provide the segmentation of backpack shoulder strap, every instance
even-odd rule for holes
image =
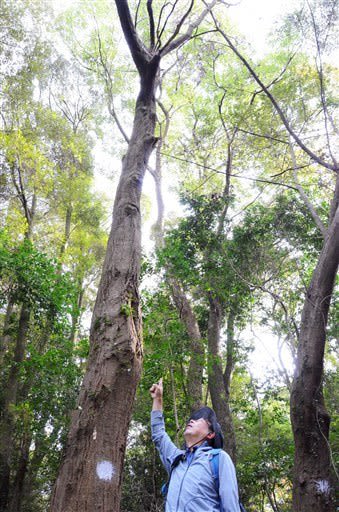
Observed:
[[[220,448],[217,448],[210,450],[208,455],[210,463],[213,480],[215,489],[219,497],[219,489],[220,485],[219,474],[219,455],[221,450]],[[221,510],[221,502],[220,504],[220,512]]]
[[[217,494],[220,495],[219,490],[220,486],[219,471],[219,456],[221,449],[213,449],[209,451],[209,457],[211,468],[214,484]],[[239,503],[240,511],[242,512],[246,512],[246,511],[239,499]]]
[[[209,454],[208,454],[211,467],[212,474],[215,488],[218,495],[219,495],[219,488],[220,484],[219,477],[219,460],[220,448],[216,448],[209,451]]]

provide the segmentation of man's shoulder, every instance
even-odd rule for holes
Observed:
[[[217,457],[220,461],[221,466],[222,465],[229,465],[233,466],[233,463],[231,458],[227,452],[221,448],[217,448],[217,449],[210,446],[207,447],[204,447],[203,450],[204,454],[210,459]]]

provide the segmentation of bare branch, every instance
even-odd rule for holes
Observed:
[[[298,179],[297,172],[297,166],[295,154],[293,146],[290,140],[289,148],[293,166],[293,173],[295,184],[304,203],[308,209],[316,225],[322,234],[324,239],[327,231],[314,207],[308,197],[300,183]]]
[[[285,169],[284,169],[278,173],[274,174],[275,175],[270,175],[271,178],[274,178],[282,175],[290,171],[296,169],[294,170],[304,169],[311,166],[312,164],[310,163],[308,164],[301,165],[294,167],[289,167]]]
[[[212,11],[209,11],[219,32],[225,40],[230,48],[232,50],[245,66],[251,75],[265,93],[273,105],[286,129],[302,150],[307,153],[310,157],[320,165],[331,170],[338,171],[337,165],[333,165],[325,161],[317,155],[305,145],[292,128],[290,124],[275,98],[264,84],[246,59],[238,50],[227,35],[220,27]]]
[[[152,6],[153,0],[147,0],[147,9],[149,18],[150,34],[150,48],[153,50],[155,46],[155,28],[154,19],[153,10]]]
[[[157,48],[159,49],[161,46],[161,39],[162,35],[171,16],[175,8],[178,1],[179,0],[174,0],[176,1],[172,4],[169,2],[165,3],[162,7],[159,16],[158,20],[157,33]],[[172,6],[171,10],[166,19],[160,32],[159,33],[161,20],[162,19],[162,15],[165,9],[168,5]]]
[[[165,44],[161,51],[162,54],[162,52],[176,37],[180,31],[180,29],[188,16],[190,13],[192,9],[194,4],[194,0],[191,0],[191,2],[186,12],[182,17],[176,27],[171,37],[170,38]]]
[[[206,6],[204,10],[198,18],[188,26],[186,33],[181,36],[177,37],[178,33],[176,31],[160,50],[161,57],[162,56],[166,55],[171,52],[175,49],[181,46],[190,39],[192,35],[194,30],[198,27],[208,14],[219,1],[220,0],[212,0],[210,4]],[[179,28],[180,29],[182,22]],[[186,15],[184,16],[186,19]]]
[[[293,59],[295,55],[295,53],[293,53],[289,58],[287,62],[282,70],[279,75],[270,82],[271,83],[266,86],[267,89],[271,88],[275,84],[280,82],[287,69],[289,65]],[[250,102],[251,105],[253,103],[256,96],[256,95],[260,94],[265,91],[261,88],[261,90],[257,91],[255,91]]]
[[[328,121],[332,122],[332,118],[329,115],[327,105],[325,87],[323,69],[322,57],[320,43],[319,38],[319,34],[314,15],[313,11],[308,0],[306,0],[310,13],[312,21],[313,30],[316,43],[317,51],[318,62],[316,62],[317,71],[319,80],[320,90],[320,96],[323,109],[325,128],[326,134],[327,146],[333,162],[336,167],[338,167],[338,164],[333,154],[330,141],[328,127]]]
[[[136,10],[135,16],[135,20],[134,24],[135,28],[137,27],[138,19],[138,15],[140,7],[141,1],[142,0],[139,0],[138,3]]]
[[[288,144],[288,141],[282,139],[269,135],[265,134],[261,134],[247,130],[243,129],[238,127],[238,131],[260,138],[262,138],[270,140],[284,144]]]
[[[102,49],[102,44],[100,34],[97,30],[98,45],[99,55],[100,62],[103,69],[104,74],[105,86],[108,97],[108,109],[125,141],[129,144],[129,138],[126,133],[121,123],[120,122],[115,110],[114,104],[113,91],[113,84],[111,75],[110,71],[107,66],[106,60],[104,57]]]
[[[248,180],[250,181],[262,183],[266,183],[294,190],[299,190],[295,187],[284,183],[258,178],[252,178],[244,176],[237,174],[230,174],[231,177]],[[222,171],[203,164],[200,164],[196,162],[175,156],[162,152],[161,153],[162,155],[181,161],[192,164],[199,167],[209,170],[216,174],[221,174],[225,175],[225,171]],[[206,181],[211,178],[209,176]]]

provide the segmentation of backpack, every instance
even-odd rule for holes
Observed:
[[[216,448],[209,451],[209,459],[213,478],[214,484],[216,491],[219,496],[219,489],[220,485],[219,476],[219,454],[221,450],[220,448]],[[161,492],[164,498],[166,498],[172,473],[172,472],[179,463],[183,458],[183,454],[179,454],[174,460],[171,465],[169,477],[166,483],[163,484],[161,488]],[[239,500],[240,512],[246,512],[245,508]]]

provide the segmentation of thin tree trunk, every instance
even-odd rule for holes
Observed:
[[[77,335],[79,324],[82,305],[83,304],[84,292],[83,284],[82,280],[79,280],[78,285],[79,293],[78,291],[77,304],[77,309],[76,314],[72,314],[72,321],[70,339],[73,344],[74,344]]]
[[[302,315],[295,376],[293,382],[291,396],[291,418],[295,444],[294,476],[293,489],[293,512],[329,512],[334,510],[331,471],[331,463],[329,443],[329,435],[330,417],[325,407],[322,386],[324,353],[328,313],[336,274],[339,261],[339,206],[337,209],[326,235],[325,243],[312,277],[307,293]]]
[[[9,332],[11,318],[13,311],[14,304],[10,297],[9,299],[6,310],[3,327],[1,336],[0,337],[0,365],[2,365],[3,359],[5,354],[7,350],[10,339]]]
[[[258,440],[260,449],[264,451],[263,434],[263,422],[262,409],[259,396],[257,390],[253,377],[250,370],[249,371],[251,384],[255,398],[257,403],[258,413]],[[265,465],[263,469],[264,473],[264,490],[268,499],[273,512],[279,512],[279,510],[276,506],[274,498],[271,495],[269,484],[269,480],[267,476],[267,470]]]
[[[190,345],[191,353],[189,366],[187,374],[187,388],[190,410],[195,410],[203,406],[202,395],[202,381],[205,358],[205,351],[198,323],[195,314],[187,297],[176,280],[172,278],[168,278],[173,299],[180,317],[186,328],[190,341]]]
[[[224,447],[234,462],[236,457],[236,448],[233,423],[229,404],[224,385],[224,379],[221,356],[219,352],[220,340],[220,333],[222,322],[222,314],[223,310],[219,301],[210,294],[209,300],[210,304],[208,326],[208,355],[209,359],[208,370],[208,378],[209,386],[213,408],[216,414],[224,435]]]
[[[18,461],[16,474],[13,483],[11,487],[11,498],[6,512],[21,512],[24,496],[24,484],[29,462],[29,451],[31,443],[32,438],[32,434],[29,432],[25,432],[22,441],[20,449],[20,456]]]
[[[236,443],[236,439],[232,415],[230,407],[230,390],[233,368],[234,370],[234,351],[235,347],[234,332],[235,312],[231,310],[228,315],[227,324],[227,339],[226,360],[226,364],[223,376],[224,387],[225,391],[226,409],[228,414],[227,425],[228,430],[224,433],[227,438],[226,446],[228,446],[227,453],[233,454],[232,457],[233,462],[236,463],[236,454],[237,448]]]
[[[7,511],[8,500],[10,495],[11,461],[14,445],[15,422],[13,408],[16,405],[19,385],[19,378],[20,366],[24,359],[26,347],[27,335],[29,329],[30,315],[30,308],[23,303],[21,307],[17,333],[14,350],[13,359],[10,369],[8,379],[4,384],[4,403],[3,410],[0,417],[0,512]],[[25,239],[30,241],[32,237],[37,204],[37,196],[34,190],[30,207],[29,209],[20,178],[20,195],[23,208],[27,223],[27,228],[25,234]],[[18,171],[20,176],[20,169]]]
[[[33,234],[33,230],[35,218],[37,203],[37,197],[35,191],[32,198],[31,207],[29,210],[29,214],[27,218],[27,221],[28,225],[27,230],[25,236],[27,240],[31,240]]]
[[[66,212],[65,225],[64,235],[60,249],[59,254],[59,258],[61,259],[66,249],[70,236],[71,226],[72,212],[73,210],[71,205],[70,204],[67,208]]]
[[[4,387],[4,408],[1,414],[0,427],[0,512],[5,511],[7,506],[9,493],[11,456],[13,451],[13,436],[15,423],[13,415],[13,407],[16,403],[18,388],[18,381],[20,366],[24,358],[27,334],[29,327],[30,311],[24,304],[21,308],[17,337],[14,350],[13,361],[10,370],[8,380]]]
[[[27,467],[23,484],[24,484],[22,494],[21,506],[22,506],[24,510],[33,510],[34,494],[37,490],[35,483],[37,478],[37,474],[44,458],[46,454],[46,447],[44,444],[44,436],[46,436],[46,432],[45,431],[37,433],[39,434],[34,436],[34,450],[32,454]],[[39,492],[41,492],[39,488]]]

